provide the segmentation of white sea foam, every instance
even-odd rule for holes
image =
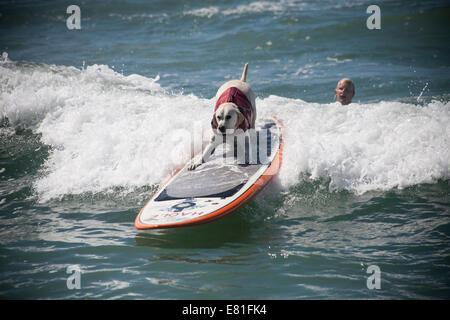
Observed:
[[[184,12],[184,15],[189,15],[201,17],[206,17],[210,18],[215,15],[219,13],[219,8],[215,6],[211,6],[211,7],[202,8],[198,9],[190,10]]]
[[[326,61],[318,61],[313,63],[309,63],[304,65],[297,69],[297,70],[293,75],[293,77],[298,77],[301,79],[306,79],[310,77],[312,75],[316,73],[316,69],[320,68],[323,69],[328,70],[328,68],[333,67],[339,64],[347,63],[352,61],[352,59],[343,59],[341,60],[335,57],[326,57]]]
[[[1,91],[0,110],[2,116],[7,116],[10,122],[15,126],[23,124],[29,127],[40,124],[43,119],[49,116],[56,116],[69,107],[78,106],[94,100],[100,95],[116,94],[119,100],[122,96],[120,92],[126,92],[130,90],[134,93],[136,89],[153,92],[161,91],[160,85],[155,82],[159,79],[146,78],[139,75],[124,76],[104,65],[94,65],[82,70],[72,67],[50,65],[35,65],[31,67],[19,67],[15,65],[8,67],[0,65],[0,87]],[[89,96],[93,94],[97,96]]]
[[[349,190],[359,194],[374,189],[386,190],[397,187],[401,188],[420,183],[432,183],[439,179],[449,179],[450,151],[450,103],[433,102],[424,107],[396,102],[382,102],[374,104],[353,104],[341,107],[338,103],[323,105],[303,102],[303,101],[272,96],[260,102],[259,106],[278,106],[280,118],[285,119],[286,130],[285,134],[286,144],[283,164],[280,174],[281,182],[287,187],[298,183],[300,173],[309,173],[312,179],[323,177],[331,179],[330,190]]]
[[[239,15],[253,13],[260,13],[265,12],[280,13],[286,10],[286,8],[290,6],[290,2],[288,1],[273,2],[265,1],[256,1],[250,3],[246,5],[240,5],[235,8],[230,8],[223,11],[223,15]]]
[[[210,18],[217,15],[234,16],[239,16],[249,14],[271,13],[276,15],[294,11],[317,10],[321,10],[347,7],[360,6],[365,2],[369,2],[371,1],[359,0],[350,0],[337,2],[332,0],[326,1],[321,1],[319,5],[315,2],[308,2],[296,0],[281,0],[279,1],[254,1],[244,5],[233,6],[227,5],[222,7],[216,6],[212,6],[190,10],[183,11],[183,15],[187,15]]]
[[[237,16],[245,14],[259,13],[263,13],[268,12],[276,14],[281,13],[285,11],[289,8],[294,6],[298,8],[303,6],[305,3],[294,3],[291,1],[280,1],[276,2],[264,1],[255,1],[245,5],[239,5],[235,7],[231,6],[221,8],[217,6],[213,6],[191,10],[185,11],[183,15],[189,15],[201,17],[206,17],[210,18],[217,14],[221,14],[226,16],[237,15]]]
[[[186,162],[191,152],[191,134],[198,123],[205,132],[196,132],[197,138],[207,140],[213,105],[212,99],[203,99],[195,96],[167,93],[154,79],[136,75],[124,76],[105,66],[94,65],[81,70],[75,68],[50,66],[6,67],[0,65],[0,79],[2,94],[0,100],[0,114],[9,118],[11,124],[25,126],[42,135],[42,141],[54,148],[46,161],[40,178],[35,181],[34,187],[41,201],[65,195],[107,191],[117,186],[128,189],[157,184]],[[421,183],[432,183],[439,179],[449,179],[450,149],[450,104],[434,101],[425,106],[393,102],[382,102],[371,104],[352,104],[344,107],[337,103],[319,104],[275,96],[270,96],[264,99],[257,99],[258,118],[276,115],[284,121],[285,144],[282,167],[279,176],[282,187],[288,188],[299,183],[309,175],[311,179],[322,178],[330,180],[330,190],[347,190],[360,194],[369,190],[399,188]]]

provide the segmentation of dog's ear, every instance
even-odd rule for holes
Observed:
[[[245,119],[244,115],[239,111],[237,112],[238,118],[238,122],[237,120],[236,128],[237,128],[242,124]]]
[[[217,129],[218,125],[218,123],[216,117],[216,112],[214,112],[211,122],[211,125],[213,129]]]

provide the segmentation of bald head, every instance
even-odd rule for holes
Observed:
[[[347,105],[351,103],[353,98],[355,94],[355,87],[352,81],[348,78],[342,78],[338,83],[335,90],[335,96],[337,100],[338,101],[343,105]]]

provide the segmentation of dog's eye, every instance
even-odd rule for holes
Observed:
[[[218,120],[222,120],[223,118],[223,116],[218,116],[218,118],[217,116]]]
[[[227,120],[231,119],[231,117],[232,116],[228,115],[224,118]]]

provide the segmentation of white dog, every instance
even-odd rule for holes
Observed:
[[[235,136],[239,134],[244,134],[249,129],[255,129],[256,114],[255,95],[251,87],[246,81],[248,66],[246,62],[243,70],[242,75],[240,80],[231,80],[222,85],[217,92],[216,97],[216,106],[211,124],[214,134],[209,144],[205,149],[199,162],[191,163],[189,170],[194,170],[203,163],[207,161],[218,145],[225,142],[234,141],[234,139],[225,139],[228,137]]]

